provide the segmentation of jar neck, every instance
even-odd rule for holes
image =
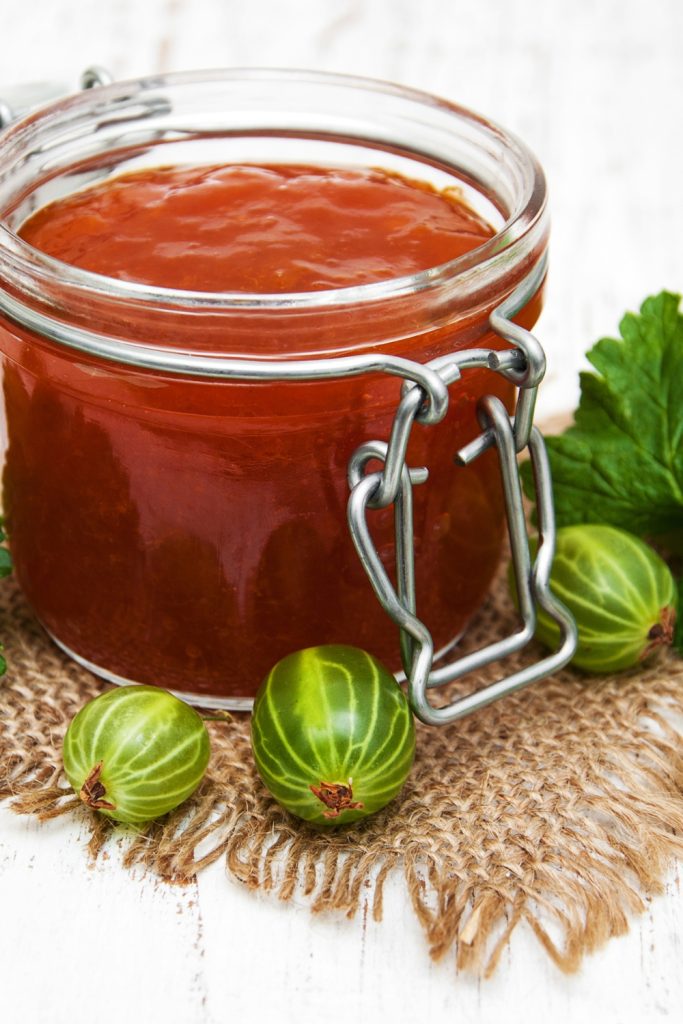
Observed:
[[[427,352],[436,337],[452,336],[458,347],[474,343],[486,333],[489,313],[545,260],[548,230],[544,177],[533,157],[517,139],[469,112],[418,93],[353,78],[284,72],[230,72],[171,76],[111,86],[64,100],[15,125],[0,138],[0,302],[7,317],[49,338],[48,321],[85,336],[93,325],[125,353],[126,346],[141,344],[189,354],[214,353],[226,358],[297,359],[359,354],[381,348],[399,354],[423,338]],[[410,160],[429,173],[450,174],[497,213],[500,223],[494,237],[465,256],[411,277],[331,291],[278,296],[169,291],[106,278],[64,264],[32,249],[15,233],[23,218],[50,195],[63,194],[115,173],[135,160],[193,159],[212,140],[232,153],[236,143],[254,153],[274,139],[300,153],[301,146],[342,145],[348,159]]]

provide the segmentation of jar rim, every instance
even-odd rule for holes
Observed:
[[[472,274],[493,262],[511,261],[514,252],[543,215],[547,203],[544,172],[531,150],[516,135],[466,108],[423,91],[372,78],[326,72],[275,68],[233,68],[179,72],[128,80],[95,88],[99,114],[108,106],[113,110],[125,100],[165,88],[247,81],[269,83],[276,81],[339,87],[368,91],[436,110],[474,128],[484,138],[504,144],[508,158],[520,173],[522,185],[516,206],[496,233],[482,244],[453,260],[407,275],[347,287],[300,292],[279,293],[182,290],[114,278],[65,263],[34,248],[0,219],[0,258],[4,252],[21,272],[39,275],[44,285],[74,288],[79,294],[123,302],[202,312],[289,310],[300,312],[365,305],[431,291],[445,285],[467,285]],[[0,136],[0,176],[2,172],[2,150],[13,142],[26,146],[48,125],[53,132],[61,120],[65,128],[92,103],[94,91],[85,91],[50,103],[9,126]]]

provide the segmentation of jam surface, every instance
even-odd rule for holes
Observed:
[[[134,172],[53,203],[32,216],[20,234],[35,247],[63,261],[100,274],[135,282],[186,290],[276,293],[341,288],[407,275],[442,264],[473,249],[492,235],[492,229],[453,193],[440,193],[426,185],[378,170],[320,168],[316,167],[235,165],[226,167],[162,168]]]
[[[251,384],[170,378],[89,362],[79,355],[0,323],[8,435],[3,497],[19,581],[43,623],[69,649],[115,676],[189,692],[227,697],[252,695],[274,662],[295,649],[325,643],[357,643],[398,669],[398,632],[379,606],[355,552],[346,526],[347,461],[359,443],[388,437],[401,391],[392,378],[358,378],[299,384]],[[493,231],[457,197],[382,171],[291,166],[158,168],[127,174],[54,202],[35,214],[20,231],[26,240],[54,257],[101,274],[176,289],[272,292],[304,291],[358,284],[414,273],[458,256],[488,240]],[[437,648],[457,634],[483,598],[498,560],[504,522],[495,455],[489,453],[465,469],[454,467],[455,450],[477,434],[476,401],[486,391],[511,402],[511,385],[487,371],[474,371],[453,389],[448,417],[436,427],[414,426],[408,464],[428,466],[430,481],[414,489],[418,612],[433,632]],[[446,325],[416,329],[409,308],[404,326],[396,325],[401,354],[423,361],[471,342]],[[381,557],[393,573],[393,513],[389,509],[370,513],[370,526]],[[259,319],[264,347],[277,350],[280,335]],[[479,314],[477,343],[493,343]],[[307,321],[309,330],[326,327],[315,311]],[[230,324],[225,325],[223,344],[230,351]],[[92,329],[107,329],[94,312]]]

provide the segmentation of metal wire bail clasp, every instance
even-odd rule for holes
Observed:
[[[34,84],[29,83],[26,87],[20,89],[21,95],[17,107],[14,100],[10,101],[0,95],[0,132],[11,125],[14,121],[23,116],[40,104],[62,97],[70,91],[66,83],[39,82]],[[92,65],[84,70],[79,79],[79,87],[84,90],[111,84],[114,80],[113,76],[107,69],[97,65]]]
[[[413,422],[434,423],[444,418],[447,408],[441,388],[431,393],[432,376],[424,375],[419,385],[406,381],[388,442],[370,441],[355,451],[349,464],[348,524],[357,552],[382,607],[399,628],[403,663],[408,683],[408,695],[413,712],[426,724],[445,725],[558,670],[570,660],[577,646],[576,626],[570,613],[553,595],[548,584],[555,548],[555,526],[550,469],[542,436],[532,422],[537,389],[545,370],[545,356],[538,340],[511,319],[536,291],[546,267],[540,265],[490,317],[491,329],[516,347],[502,352],[486,349],[465,350],[441,357],[427,364],[446,387],[457,381],[465,370],[485,367],[513,381],[519,389],[515,413],[512,419],[501,401],[492,395],[483,397],[477,409],[483,432],[456,455],[456,462],[466,466],[494,446],[498,453],[517,594],[522,624],[516,632],[438,669],[433,669],[434,645],[428,627],[418,618],[415,595],[412,488],[427,481],[426,468],[408,468],[405,459]],[[560,643],[553,653],[444,707],[433,707],[427,692],[524,648],[534,635],[538,607],[559,625]],[[393,503],[396,540],[396,589],[381,561],[368,528],[367,509],[387,507]],[[532,461],[540,542],[532,563],[516,455],[527,448]],[[383,462],[383,470],[365,474],[366,465],[373,458]]]

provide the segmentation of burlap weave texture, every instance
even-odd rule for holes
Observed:
[[[213,753],[208,773],[197,794],[177,811],[130,838],[126,862],[143,863],[168,881],[183,881],[222,856],[230,873],[249,886],[269,889],[285,900],[296,894],[309,900],[313,911],[336,910],[351,915],[370,891],[375,918],[381,918],[383,882],[389,872],[399,871],[435,958],[454,950],[458,966],[491,974],[516,925],[526,920],[554,961],[564,970],[576,970],[583,954],[627,929],[629,915],[643,909],[643,897],[659,890],[670,860],[683,854],[683,737],[674,724],[683,710],[683,661],[668,654],[646,669],[596,680],[567,671],[442,730],[419,726],[416,765],[402,795],[383,811],[357,826],[321,834],[301,825],[276,806],[260,784],[251,758],[248,716],[210,725]],[[63,656],[38,627],[14,584],[5,582],[0,590],[0,620],[9,669],[0,686],[0,794],[17,811],[47,818],[63,814],[78,815],[91,829],[90,855],[96,856],[109,837],[111,826],[79,804],[61,770],[60,744],[71,715],[106,686]],[[514,615],[502,578],[462,644],[470,651],[514,627]],[[458,685],[468,690],[493,678],[498,666]],[[505,664],[506,672],[530,656],[528,652]]]

